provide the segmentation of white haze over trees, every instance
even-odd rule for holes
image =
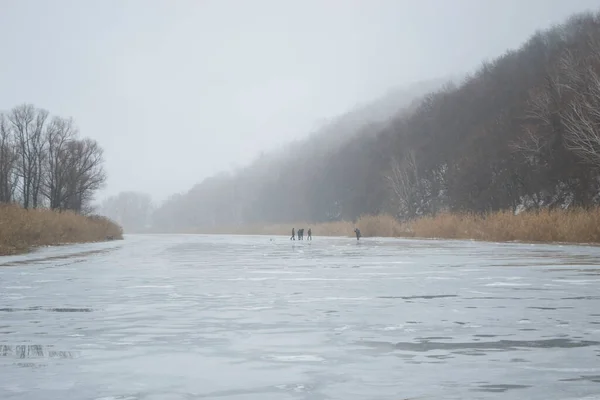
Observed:
[[[148,231],[152,224],[152,215],[154,208],[150,195],[143,193],[127,191],[129,192],[122,192],[117,195],[109,197],[103,200],[99,208],[99,213],[109,217],[120,225],[126,232],[137,233]]]
[[[351,110],[367,108],[377,122],[408,107],[407,101],[435,88],[426,82],[438,83],[476,70],[482,62],[502,55],[507,49],[519,47],[534,32],[564,21],[570,14],[599,7],[599,0],[488,0],[445,0],[307,1],[133,0],[80,1],[72,0],[4,0],[0,17],[0,40],[8,62],[2,63],[0,110],[9,110],[19,104],[34,104],[77,122],[77,127],[102,148],[107,183],[95,193],[96,204],[121,192],[148,193],[158,205],[173,194],[185,195],[193,186],[214,175],[244,169],[263,154],[262,159],[278,158],[297,151],[293,146],[306,137],[320,137],[311,147],[330,146],[320,132],[332,132],[327,139],[361,132],[371,136],[378,132],[371,120]],[[19,192],[33,203],[39,189],[41,183],[31,179],[31,189],[20,187]],[[421,88],[409,97],[411,87]],[[299,160],[305,166],[310,160]]]
[[[600,205],[600,115],[600,13],[580,13],[566,19],[564,23],[533,34],[521,45],[482,65],[478,70],[457,82],[450,82],[393,114],[391,118],[362,125],[354,117],[365,112],[352,113],[311,138],[292,144],[285,151],[266,156],[235,174],[220,174],[204,180],[182,195],[172,197],[155,211],[153,222],[155,231],[191,232],[198,231],[210,232],[225,228],[261,224],[291,224],[299,222],[355,221],[362,215],[390,214],[402,221],[443,212],[462,213],[482,213],[508,210],[514,212],[547,208],[588,208]]]

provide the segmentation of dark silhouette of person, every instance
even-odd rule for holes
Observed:
[[[359,240],[361,236],[360,230],[357,228],[355,228],[354,232],[355,232],[357,240]]]
[[[303,233],[303,228],[301,228],[297,231],[298,239],[298,240],[302,240],[303,238],[302,239]]]
[[[291,240],[295,240],[296,236],[295,232],[295,228],[292,228],[292,235],[290,239]]]
[[[312,233],[311,228],[309,228],[307,234],[307,240],[312,240]]]

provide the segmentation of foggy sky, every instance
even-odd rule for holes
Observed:
[[[600,0],[306,0],[302,1],[282,0],[0,0],[0,34],[2,57],[0,80],[0,109],[6,109],[28,101],[55,114],[75,119],[83,136],[95,138],[105,150],[108,185],[99,198],[125,190],[143,190],[159,200],[174,192],[185,191],[208,175],[236,166],[244,166],[259,153],[308,134],[320,121],[350,109],[354,104],[378,97],[390,88],[420,80],[467,72],[525,41],[536,30],[562,22],[570,13],[600,8]]]

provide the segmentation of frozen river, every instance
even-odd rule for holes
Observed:
[[[101,399],[105,400],[208,399],[246,400],[327,399],[351,400],[384,399],[600,399],[600,248],[442,241],[364,239],[358,246],[355,239],[315,237],[314,241],[293,242],[281,237],[156,235],[128,237],[125,241],[42,249],[26,256],[0,257],[0,399]]]

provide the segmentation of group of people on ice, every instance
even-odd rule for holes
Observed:
[[[298,241],[299,240],[303,240],[304,238],[304,228],[300,228],[297,232]],[[358,228],[354,228],[354,232],[356,235],[357,240],[359,240],[361,236],[361,232]],[[290,240],[296,240],[296,233],[295,228],[292,228],[292,234],[290,238]],[[307,240],[312,240],[312,233],[311,228],[309,228],[307,234]]]
[[[299,230],[298,228],[297,234],[298,240],[304,240],[304,228],[300,228]],[[307,240],[312,240],[312,233],[311,228],[309,228],[307,234]],[[291,240],[296,240],[296,233],[294,228],[292,228],[292,235],[290,239]]]

